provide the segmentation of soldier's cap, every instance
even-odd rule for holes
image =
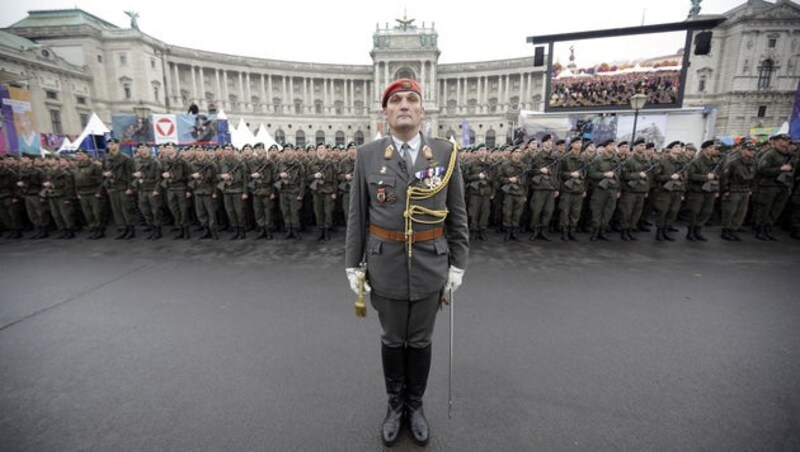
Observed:
[[[146,142],[138,142],[137,145],[137,147],[146,146],[144,147],[149,147],[149,144]]]
[[[629,145],[628,141],[621,141],[618,143],[618,147],[627,146]]]
[[[274,150],[278,150],[279,148],[277,144],[274,144],[269,147],[269,149],[270,151],[274,149]]]
[[[381,104],[383,108],[385,108],[390,97],[397,92],[409,91],[416,92],[422,98],[422,88],[415,80],[408,78],[401,78],[388,85],[384,91]]]
[[[582,138],[580,137],[573,137],[569,142],[569,144],[570,146],[576,142],[577,141],[582,141]]]
[[[257,142],[259,143],[255,143],[254,148],[259,149],[259,148],[263,149],[265,146],[263,142]]]
[[[770,137],[770,138],[774,140],[786,140],[788,141],[792,139],[788,133],[780,133]]]
[[[634,146],[642,144],[646,144],[646,140],[643,138],[637,138],[634,142],[633,144]]]
[[[583,149],[585,149],[594,144],[595,143],[591,140],[587,140],[583,142],[582,150]]]
[[[696,146],[692,143],[688,143],[685,145],[685,149],[691,151],[695,151],[697,150]]]
[[[347,144],[347,148],[356,147],[357,147],[357,144],[355,142],[351,142]]]
[[[756,144],[751,141],[747,140],[741,143],[742,150],[743,149],[751,151],[757,150],[756,149]]]
[[[560,145],[565,144],[565,140],[563,139],[558,139],[557,141],[556,139],[555,145]]]
[[[654,149],[655,147],[655,143],[651,142],[648,142],[645,147],[647,149]]]
[[[542,136],[541,141],[543,143],[552,140],[552,138],[553,138],[551,134],[544,134],[546,135]]]
[[[679,141],[677,140],[672,142],[671,142],[665,147],[668,149],[670,149],[677,145],[683,144]]]
[[[476,145],[475,145],[474,149],[476,150],[480,150],[482,148],[486,148],[486,145],[484,143],[480,143]]]
[[[286,145],[285,143],[282,149],[285,150],[290,149],[294,149],[294,146],[291,144],[287,143]]]
[[[115,138],[110,138],[106,141],[109,143],[118,143],[120,142],[119,139]]]
[[[600,144],[600,146],[605,147],[615,142],[614,141],[613,139],[608,139],[604,141]]]
[[[701,146],[701,149],[703,149],[714,146],[718,146],[719,144],[719,142],[715,140],[706,140],[708,141],[704,141]]]

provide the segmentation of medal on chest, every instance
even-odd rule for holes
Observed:
[[[415,174],[416,179],[425,187],[431,189],[438,187],[442,182],[442,177],[445,172],[445,167],[437,166],[418,171]]]

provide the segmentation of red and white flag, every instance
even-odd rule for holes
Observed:
[[[178,135],[176,115],[172,114],[152,114],[155,143],[158,144],[163,144],[169,142],[177,144],[178,142]]]

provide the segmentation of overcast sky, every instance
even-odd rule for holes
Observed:
[[[533,46],[525,42],[527,36],[634,26],[671,22],[685,20],[691,5],[690,0],[570,0],[544,1],[496,0],[472,3],[437,0],[413,0],[395,1],[357,0],[322,1],[284,0],[273,2],[255,2],[240,0],[190,2],[162,0],[0,0],[0,27],[6,27],[24,18],[29,10],[80,8],[120,27],[127,28],[130,22],[124,11],[129,9],[139,13],[139,26],[142,31],[169,44],[239,55],[284,60],[348,64],[371,64],[369,53],[376,24],[394,26],[396,18],[402,18],[406,9],[408,19],[415,18],[418,25],[434,23],[439,35],[440,64],[533,56]],[[744,0],[703,0],[701,14],[721,14],[746,1]]]

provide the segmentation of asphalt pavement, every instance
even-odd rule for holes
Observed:
[[[380,361],[379,323],[369,303],[367,319],[356,319],[343,267],[343,231],[324,243],[309,234],[301,241],[271,241],[143,240],[0,240],[0,450],[7,451],[221,451],[303,450],[368,451],[382,449],[378,430],[386,408]],[[651,235],[634,242],[590,243],[584,233],[579,243],[504,242],[494,233],[488,242],[474,243],[463,286],[456,294],[452,419],[448,417],[448,361],[449,311],[443,310],[436,322],[433,364],[424,406],[432,429],[429,450],[478,451],[517,450],[800,450],[800,243],[782,234],[779,242],[759,242],[747,233],[741,243],[723,242],[711,227],[709,243],[656,243]],[[405,432],[395,450],[417,450]]]

